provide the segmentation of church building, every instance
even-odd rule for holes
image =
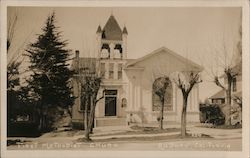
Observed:
[[[98,72],[102,78],[101,87],[98,94],[98,97],[102,96],[105,89],[104,98],[99,101],[96,107],[94,125],[95,127],[106,126],[117,126],[140,123],[146,124],[157,123],[157,119],[160,115],[160,99],[155,93],[153,87],[160,78],[169,77],[176,72],[181,72],[183,73],[192,71],[196,72],[200,72],[204,69],[195,63],[181,56],[165,47],[159,48],[145,56],[138,59],[127,59],[128,53],[137,53],[135,52],[128,52],[127,45],[128,31],[126,27],[121,28],[113,15],[111,15],[104,27],[98,26],[96,33],[96,52],[97,56],[93,58],[79,57],[79,51],[76,51],[76,55],[72,65],[72,69],[82,69],[87,68],[93,72]],[[180,123],[181,119],[182,101],[182,94],[174,82],[171,80],[165,94],[164,109],[164,122]],[[73,93],[76,98],[72,110],[72,123],[76,126],[82,126],[84,118],[84,110],[80,98],[80,94],[81,90],[79,84],[79,80],[73,77]],[[189,95],[188,101],[187,118],[187,122],[199,122],[199,85],[195,85]]]

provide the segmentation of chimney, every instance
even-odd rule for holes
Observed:
[[[76,50],[75,53],[75,59],[79,59],[79,50]]]

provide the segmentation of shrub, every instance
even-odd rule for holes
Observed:
[[[201,119],[201,123],[212,123],[214,125],[221,125],[225,123],[225,117],[219,105],[215,104],[200,104]]]

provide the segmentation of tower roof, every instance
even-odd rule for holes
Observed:
[[[124,34],[128,34],[127,28],[124,26],[122,33]]]
[[[122,31],[118,23],[113,15],[112,14],[109,18],[102,31],[102,39],[113,40],[122,40]]]
[[[101,33],[102,32],[100,24],[97,29],[96,33]]]

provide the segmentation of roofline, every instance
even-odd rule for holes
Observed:
[[[144,70],[146,68],[140,67],[128,67],[130,68],[126,67],[125,66],[124,70]]]
[[[222,96],[216,97],[214,96],[220,93],[224,92],[224,90],[219,90],[219,91],[215,93],[207,99],[222,99],[226,98],[226,96]]]
[[[136,59],[137,60],[130,62],[132,63],[128,63],[127,67],[130,66],[131,66],[146,59],[147,58],[148,58],[161,51],[162,50],[164,50],[174,56],[186,62],[187,61],[196,67],[198,67],[199,71],[205,70],[204,69],[204,67],[203,67],[188,59],[187,59],[171,50],[163,46],[164,47],[161,47],[146,55],[140,58]]]

